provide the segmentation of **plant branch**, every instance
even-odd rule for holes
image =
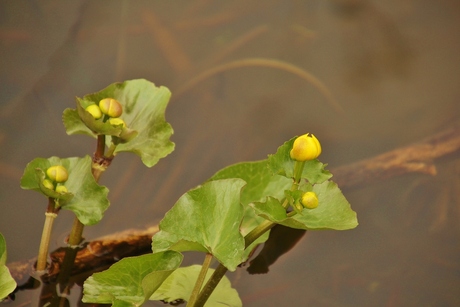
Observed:
[[[208,281],[199,295],[193,307],[203,307],[209,297],[212,293],[215,288],[227,271],[228,269],[224,266],[220,263]]]
[[[195,305],[198,295],[200,292],[206,277],[209,268],[213,257],[211,253],[206,253],[206,255],[201,269],[198,277],[191,295],[189,299],[188,305],[191,307],[195,306]]]
[[[53,198],[49,197],[48,200],[48,206],[47,210],[45,214],[45,220],[43,228],[42,235],[39,248],[36,270],[39,271],[43,271],[46,269],[47,261],[49,246],[50,238],[55,218],[57,217],[57,215],[55,207],[55,203]]]
[[[71,247],[76,247],[81,243],[83,239],[82,234],[84,229],[84,225],[79,221],[77,217],[76,218],[75,216],[73,225],[71,231],[69,235],[68,244]]]

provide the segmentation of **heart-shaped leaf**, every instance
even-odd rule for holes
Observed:
[[[240,227],[240,231],[244,236],[266,219],[256,215],[252,207],[249,206],[250,202],[263,201],[269,196],[281,199],[285,190],[291,186],[292,180],[285,177],[273,174],[269,168],[267,159],[260,161],[238,163],[227,167],[219,171],[210,178],[210,180],[215,180],[233,178],[241,178],[247,183],[241,194],[241,202],[244,207],[244,216],[243,221]],[[245,261],[252,251],[253,247],[268,240],[269,232],[260,237],[247,248],[245,252]]]
[[[278,199],[270,198],[264,203],[259,202],[251,204],[259,215],[275,223],[298,229],[326,229],[345,230],[355,228],[358,224],[356,214],[351,208],[350,205],[336,184],[330,181],[327,181],[320,184],[312,185],[303,185],[304,192],[311,191],[315,192],[319,201],[318,207],[314,209],[303,209],[302,212],[289,218]]]
[[[178,300],[183,300],[187,301],[190,297],[194,286],[201,268],[200,264],[187,267],[179,268],[173,272],[150,298],[150,300],[161,300],[168,303]],[[231,283],[226,276],[224,276],[212,293],[204,306],[214,307],[212,306],[225,306],[238,307],[243,305],[238,295],[237,291],[231,287]],[[215,270],[209,268],[205,280],[207,281]]]
[[[7,266],[6,267],[7,255],[6,242],[4,237],[0,232],[0,301],[14,291],[17,285],[14,279],[13,279]]]
[[[81,158],[67,158],[61,159],[57,157],[46,158],[36,158],[27,165],[21,180],[21,188],[38,191],[47,197],[55,198],[60,207],[74,212],[82,224],[86,225],[92,225],[97,223],[102,219],[104,211],[109,207],[109,202],[107,198],[108,192],[107,188],[98,184],[93,177],[91,170],[92,159],[88,156]],[[48,168],[56,165],[61,165],[67,169],[69,176],[67,181],[63,184],[67,189],[69,193],[58,193],[43,186],[43,180],[45,177],[45,173]]]
[[[174,144],[170,140],[173,131],[169,123],[165,119],[165,111],[171,95],[170,91],[165,87],[157,87],[152,83],[143,79],[137,79],[113,84],[96,93],[86,95],[83,99],[77,98],[77,109],[65,109],[63,116],[63,121],[68,135],[84,134],[96,137],[97,133],[107,135],[107,146],[113,142],[117,145],[114,153],[123,152],[132,152],[139,156],[145,165],[150,167],[156,164],[158,160],[166,156],[174,150]],[[127,128],[120,126],[113,126],[101,120],[96,120],[84,109],[90,104],[98,104],[100,100],[106,98],[114,98],[123,105],[123,113],[120,118],[127,124]]]
[[[82,301],[86,303],[111,304],[114,306],[140,306],[154,293],[171,273],[180,266],[183,258],[182,254],[174,251],[166,251],[158,253],[150,254],[134,257],[127,257],[114,264],[108,269],[102,272],[94,274],[85,281]]]
[[[170,248],[178,251],[197,250],[207,251],[215,257],[226,267],[233,272],[243,260],[244,239],[239,230],[243,215],[243,208],[240,202],[240,192],[245,183],[242,179],[229,179],[210,181],[185,193],[167,213],[160,223],[160,233],[153,236],[151,248],[155,251],[160,251]]]
[[[292,149],[294,141],[298,137],[295,137],[290,140],[286,142],[278,148],[277,152],[273,155],[269,155],[268,159],[270,168],[274,174],[278,174],[290,178],[294,178],[294,166],[295,162],[290,156],[290,150]],[[332,174],[327,170],[324,169],[326,165],[320,162],[316,159],[312,160],[306,161],[304,167],[301,177],[306,179],[312,184],[321,183],[331,178]]]

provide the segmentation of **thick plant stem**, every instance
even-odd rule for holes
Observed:
[[[194,303],[193,307],[203,307],[204,305],[215,288],[227,271],[228,269],[220,263],[204,287],[197,299],[195,305]]]
[[[83,239],[83,235],[84,225],[79,221],[77,217],[75,217],[74,221],[69,237],[68,243],[70,247],[75,247],[79,245]],[[94,154],[95,160],[100,160],[104,158],[105,146],[105,135],[98,135],[97,140],[96,150]],[[105,168],[101,167],[96,167],[93,162],[92,171],[93,176],[95,179],[97,183],[100,177],[105,170]]]
[[[211,253],[206,253],[205,259],[204,259],[202,267],[199,274],[193,290],[188,302],[187,306],[193,307],[194,306],[206,277],[209,268],[213,257]]]
[[[42,235],[38,254],[36,270],[39,271],[43,271],[46,269],[50,238],[54,221],[57,216],[55,212],[54,199],[49,197],[48,201],[49,201],[47,212],[45,214],[45,221],[42,233]]]
[[[266,220],[263,222],[255,228],[245,236],[245,248],[249,247],[251,244],[266,232],[276,225],[277,224],[270,221]]]
[[[97,140],[97,145],[95,154],[95,158],[101,158],[104,156],[105,148],[105,135],[98,135]]]
[[[81,242],[83,240],[82,235],[84,229],[84,225],[79,221],[77,217],[76,218],[75,216],[73,225],[71,231],[69,235],[68,244],[70,247],[74,247],[78,246]]]

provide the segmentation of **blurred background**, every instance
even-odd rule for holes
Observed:
[[[123,153],[118,156],[100,182],[109,187],[111,206],[100,224],[84,229],[87,240],[129,228],[143,228],[156,223],[183,193],[207,179],[218,170],[234,162],[264,159],[285,141],[296,135],[312,132],[321,140],[323,147],[321,159],[331,169],[374,156],[420,140],[458,123],[460,112],[460,3],[453,0],[429,1],[326,0],[148,1],[107,0],[97,1],[20,0],[10,1],[0,0],[0,232],[6,236],[9,262],[36,257],[47,201],[36,192],[20,190],[19,182],[26,164],[36,157],[93,155],[96,140],[83,136],[67,136],[61,120],[63,109],[75,107],[75,97],[100,90],[114,82],[137,78],[144,78],[169,88],[173,94],[165,116],[174,128],[175,151],[151,169],[146,168],[137,156]],[[436,161],[437,176],[413,174],[348,189],[343,191],[357,213],[360,225],[355,230],[340,232],[308,232],[292,251],[278,259],[267,275],[250,275],[243,269],[228,275],[246,306],[460,306],[460,268],[460,157],[458,153]],[[74,219],[70,212],[61,212],[55,224],[51,249],[61,247]],[[24,291],[9,306],[36,306],[37,292]],[[77,306],[79,290],[76,286],[73,305]]]

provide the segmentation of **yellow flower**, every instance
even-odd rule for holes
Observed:
[[[108,122],[113,126],[114,126],[122,125],[122,127],[126,127],[126,124],[122,119],[118,118],[110,118]]]
[[[59,186],[57,186],[55,190],[56,190],[56,192],[63,194],[68,192],[67,188],[65,186],[61,185]]]
[[[298,137],[294,142],[293,147],[290,152],[290,157],[297,161],[306,161],[316,159],[321,153],[321,147],[320,143],[316,137],[312,134],[308,133]]]
[[[301,199],[301,202],[304,207],[309,209],[313,209],[317,207],[319,202],[316,193],[312,192],[307,192],[305,193],[304,193]]]
[[[98,119],[102,117],[102,113],[101,110],[98,105],[92,104],[94,105],[89,105],[85,110],[91,114],[95,119]]]
[[[99,105],[101,112],[111,117],[116,118],[120,116],[123,112],[122,106],[121,103],[116,100],[112,98],[104,98],[106,99],[102,99],[99,103]]]
[[[67,181],[68,177],[68,173],[65,167],[64,167],[60,165],[56,165],[58,166],[53,166],[49,167],[46,171],[48,178],[55,182],[61,183]]]

